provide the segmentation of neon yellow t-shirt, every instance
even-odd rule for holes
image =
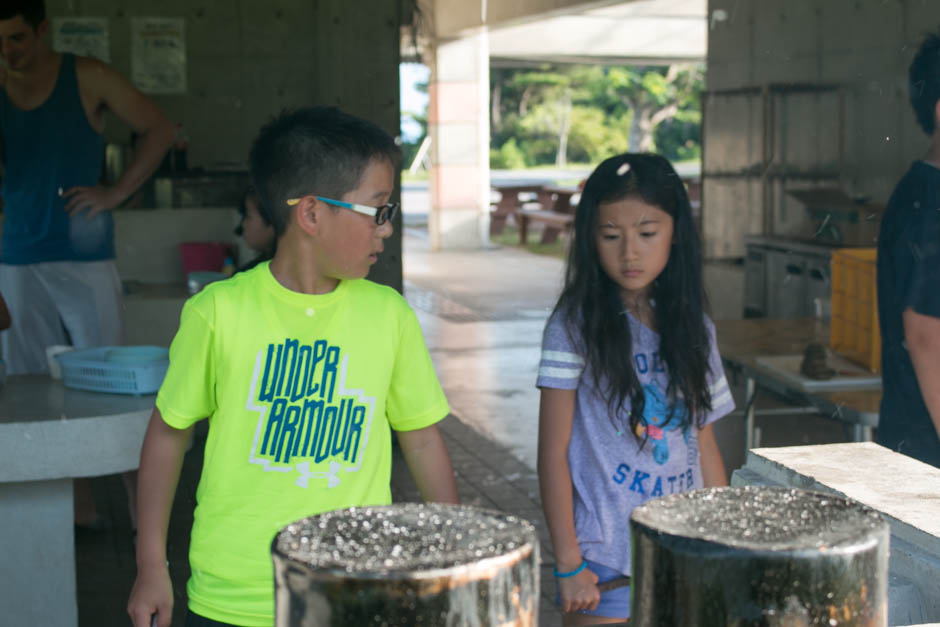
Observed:
[[[280,286],[265,263],[230,279],[211,285],[186,303],[170,352],[170,366],[156,402],[166,424],[181,429],[209,416],[204,466],[198,489],[190,552],[192,575],[188,585],[189,607],[198,614],[219,621],[250,627],[273,625],[273,571],[269,545],[280,528],[295,520],[325,511],[357,505],[390,504],[391,429],[408,431],[428,426],[445,417],[449,410],[413,311],[395,290],[364,280],[342,281],[331,294],[303,295]]]

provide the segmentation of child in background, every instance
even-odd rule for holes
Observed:
[[[566,626],[624,621],[630,614],[629,584],[599,594],[598,582],[627,583],[631,570],[629,515],[635,507],[652,498],[702,487],[727,485],[724,467],[712,430],[712,422],[731,411],[734,405],[717,350],[713,324],[705,313],[701,250],[684,184],[666,159],[650,154],[625,154],[603,161],[587,180],[578,206],[563,291],[545,329],[537,384],[541,389],[538,452],[538,468],[543,506],[556,557],[555,579]]]
[[[257,253],[256,257],[238,268],[239,272],[251,269],[258,264],[273,258],[276,245],[276,239],[274,227],[266,209],[262,205],[253,184],[247,188],[238,209],[241,216],[241,221],[234,231],[236,236],[242,237],[246,245]]]
[[[392,430],[424,500],[456,503],[456,486],[450,460],[436,425],[449,411],[415,315],[399,292],[364,279],[391,234],[397,204],[390,202],[400,153],[391,137],[375,125],[332,108],[312,107],[282,114],[263,127],[251,150],[251,171],[264,207],[269,209],[279,239],[274,258],[228,280],[212,283],[186,303],[170,353],[170,365],[143,443],[139,476],[138,575],[127,607],[135,627],[170,626],[174,594],[166,561],[167,528],[187,441],[195,423],[208,416],[209,428],[191,538],[187,626],[272,626],[274,621],[274,587],[270,545],[279,529],[297,519],[337,508],[389,504]]]

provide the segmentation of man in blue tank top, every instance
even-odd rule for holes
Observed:
[[[0,8],[0,112],[3,218],[0,246],[0,291],[7,300],[14,324],[3,336],[2,356],[9,374],[39,374],[47,372],[46,346],[70,343],[77,348],[120,343],[121,328],[121,284],[116,271],[112,210],[123,202],[152,174],[173,141],[174,129],[158,107],[109,66],[94,59],[54,52],[45,40],[48,28],[43,0],[11,0]],[[140,135],[134,159],[114,186],[101,186],[104,114],[108,109]]]
[[[159,108],[110,67],[94,59],[55,53],[45,40],[48,28],[43,0],[5,0],[0,7],[0,155],[2,170],[3,225],[0,240],[0,293],[7,300],[14,324],[2,334],[2,356],[9,374],[41,374],[48,371],[45,347],[70,343],[77,348],[118,344],[121,337],[122,289],[115,262],[112,210],[129,197],[153,173],[174,139],[174,130]],[[100,186],[103,151],[104,114],[108,109],[140,135],[133,160],[113,187]],[[88,479],[75,481],[76,524],[95,524],[98,519]],[[135,518],[135,473],[124,473],[133,525]]]

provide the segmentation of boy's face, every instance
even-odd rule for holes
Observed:
[[[254,250],[258,252],[263,252],[269,249],[273,248],[275,237],[274,227],[266,223],[259,212],[257,202],[253,197],[249,196],[245,201],[245,215],[241,222],[242,230],[242,236],[246,244]]]
[[[318,270],[323,277],[333,279],[346,279],[363,278],[384,248],[384,242],[393,232],[392,222],[387,221],[381,225],[377,225],[374,218],[349,209],[333,207],[318,201],[319,209],[318,216],[319,246]],[[394,171],[391,163],[383,159],[371,161],[364,171],[357,188],[345,194],[337,200],[371,206],[380,206],[388,202],[394,189]]]

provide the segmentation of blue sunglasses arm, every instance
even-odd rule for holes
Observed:
[[[347,202],[330,199],[318,196],[314,197],[318,199],[325,203],[346,208],[353,209],[353,203],[349,203]]]

